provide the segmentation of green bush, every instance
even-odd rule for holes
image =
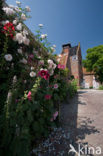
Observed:
[[[103,85],[100,85],[99,88],[99,90],[103,90]]]
[[[90,86],[89,89],[93,89],[93,86]]]
[[[71,99],[77,92],[77,80],[75,80],[71,81],[68,85],[68,93]]]

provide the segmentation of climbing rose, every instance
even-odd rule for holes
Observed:
[[[36,75],[36,73],[32,71],[30,73],[30,77],[35,77]]]
[[[29,91],[27,97],[30,102],[32,100],[31,95],[31,91]]]
[[[47,100],[51,99],[51,95],[47,94],[46,96],[45,94],[45,99]]]
[[[30,12],[31,10],[29,6],[26,6],[25,8],[27,12]]]
[[[42,70],[37,74],[40,76],[44,79],[47,80],[50,76],[48,72],[49,71],[43,70]]]
[[[59,69],[63,69],[64,71],[65,67],[64,65],[58,64],[58,67]]]
[[[6,23],[3,28],[3,33],[4,33],[11,37],[12,39],[14,36],[15,29],[13,25],[13,24],[9,22],[10,23]]]

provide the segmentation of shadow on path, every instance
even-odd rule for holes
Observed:
[[[90,146],[88,142],[85,142],[85,138],[87,135],[96,134],[94,133],[99,133],[99,130],[94,126],[91,124],[94,122],[91,118],[83,116],[79,117],[78,116],[78,106],[81,105],[87,105],[87,103],[85,101],[81,100],[82,95],[84,96],[83,94],[87,93],[87,91],[78,91],[78,92],[73,99],[70,100],[69,103],[64,103],[64,104],[61,109],[62,111],[62,112],[61,116],[63,117],[62,120],[62,125],[65,130],[69,130],[68,131],[70,134],[70,144],[73,145],[73,146],[76,150],[77,152],[78,150],[79,143],[80,144],[82,148],[83,147],[86,145]],[[70,153],[69,156],[71,156],[74,154]],[[92,154],[89,154],[89,156],[92,156]],[[84,152],[85,154],[85,150],[84,148]],[[68,150],[69,152],[69,149]]]

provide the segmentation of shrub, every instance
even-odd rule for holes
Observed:
[[[103,90],[103,85],[100,85],[99,88],[99,90]]]
[[[75,95],[76,92],[77,94],[77,80],[75,80],[71,81],[68,85],[68,93],[71,98]]]

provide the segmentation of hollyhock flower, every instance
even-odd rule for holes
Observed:
[[[39,63],[39,65],[44,65],[44,60],[40,60]]]
[[[43,39],[45,39],[47,36],[47,34],[42,34],[41,37]]]
[[[13,24],[16,25],[18,21],[17,20],[13,20]]]
[[[4,25],[11,22],[8,21],[10,20],[5,20],[7,21],[2,21],[3,26]]]
[[[20,59],[20,63],[27,64],[27,61],[24,57],[21,61]]]
[[[27,19],[25,14],[23,12],[21,15],[21,19],[24,20],[26,20]]]
[[[34,70],[34,67],[31,67],[31,70]]]
[[[28,35],[28,31],[25,29],[24,28],[23,33],[24,36]]]
[[[58,84],[54,84],[54,89],[57,89],[58,88]]]
[[[6,54],[4,57],[6,61],[10,61],[8,62],[12,61],[13,58],[11,54]]]
[[[47,64],[53,64],[53,60],[48,59],[50,60],[46,61],[49,63]]]
[[[53,48],[56,48],[56,45],[53,45]]]
[[[3,33],[5,33],[6,34],[12,38],[13,38],[15,30],[15,29],[12,23],[8,22],[10,23],[6,23],[3,28]]]
[[[56,111],[53,115],[54,121],[56,119],[58,115],[58,111]]]
[[[34,57],[33,53],[32,55],[31,53],[28,57],[31,59],[35,58]]]
[[[31,92],[30,90],[27,96],[28,100],[31,101],[32,100],[31,96]]]
[[[36,73],[32,71],[31,73],[30,71],[30,77],[35,77],[36,75]]]
[[[64,71],[65,67],[65,66],[60,64],[58,64],[58,69],[63,69]]]
[[[25,45],[29,45],[30,41],[28,38],[24,37],[23,38],[23,42]]]
[[[26,6],[25,8],[27,12],[30,12],[31,10],[29,6]]]
[[[13,78],[13,83],[14,85],[17,81],[17,77],[16,74]]]
[[[22,54],[23,53],[21,48],[20,48],[17,50],[19,54]]]
[[[48,71],[47,71],[43,69],[44,70],[42,70],[37,74],[40,76],[44,79],[46,80],[49,79],[50,75],[49,75]]]
[[[9,5],[10,8],[14,8],[16,6],[12,5]]]
[[[11,8],[7,7],[3,7],[3,11],[9,16],[10,15],[14,15],[15,13],[15,11]]]
[[[19,45],[20,44],[23,42],[23,37],[22,33],[17,33],[15,37],[15,40],[18,41]]]
[[[22,29],[22,24],[20,22],[16,27],[17,30],[21,31]]]
[[[46,96],[45,94],[45,99],[48,100],[52,99],[51,98],[51,95],[47,94]]]
[[[22,12],[19,7],[15,7],[15,10],[17,13]]]
[[[16,4],[20,5],[22,3],[20,1],[16,1]]]
[[[55,52],[55,48],[53,47],[51,47],[52,52]]]
[[[42,27],[43,27],[43,24],[40,24],[37,26]]]
[[[54,69],[50,70],[50,75],[51,77],[54,73],[54,70],[52,70]]]

